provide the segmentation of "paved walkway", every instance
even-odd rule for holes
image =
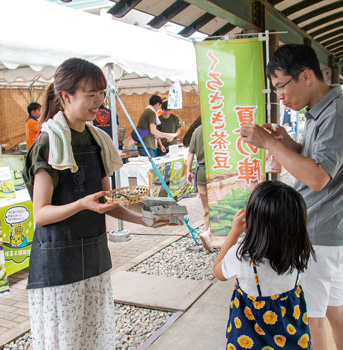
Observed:
[[[189,232],[186,226],[164,227],[153,229],[124,222],[124,228],[131,231],[131,240],[124,242],[115,242],[109,241],[109,248],[111,252],[112,262],[113,267],[112,272],[129,269],[170,244]],[[25,269],[9,277],[10,290],[10,294],[0,298],[0,349],[5,344],[17,338],[30,329],[29,315],[28,310],[28,293],[25,288],[27,279],[28,269]],[[193,228],[197,228],[203,223],[201,202],[199,198],[187,198],[180,201],[179,204],[187,206],[190,219],[190,224]],[[108,231],[117,229],[118,220],[108,217],[107,220],[107,227]],[[135,207],[134,210],[139,211],[139,208]]]

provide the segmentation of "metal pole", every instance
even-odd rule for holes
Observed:
[[[115,65],[111,64],[108,66],[109,70],[108,85],[113,88],[113,89],[109,89],[110,95],[111,112],[112,126],[112,131],[113,141],[115,146],[119,151],[119,147],[117,131],[117,122],[116,103],[116,99],[113,90],[115,88],[115,77],[114,66]],[[124,225],[122,220],[118,220],[118,231],[110,231],[109,236],[110,240],[115,241],[126,241],[130,239],[130,230],[124,230]],[[115,173],[115,188],[120,188],[120,173],[118,169]],[[112,186],[113,188],[113,183]]]

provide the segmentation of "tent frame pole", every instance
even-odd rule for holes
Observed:
[[[110,89],[109,88],[110,98],[111,109],[112,129],[112,134],[113,140],[115,147],[119,150],[118,136],[117,131],[117,123],[116,102],[116,98],[114,92]],[[108,84],[108,86],[115,86],[115,77],[114,66],[115,65],[111,64],[108,67],[109,71]],[[120,174],[119,170],[117,170],[114,175],[115,181],[115,188],[120,188]],[[124,225],[122,220],[118,220],[118,231],[123,231],[124,229]],[[112,186],[113,188],[113,184],[112,182]],[[112,179],[113,181],[113,176]]]

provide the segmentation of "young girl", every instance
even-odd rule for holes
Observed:
[[[314,255],[306,227],[306,205],[300,194],[287,185],[277,181],[267,181],[259,184],[254,189],[248,202],[246,211],[242,209],[234,216],[232,228],[214,264],[214,274],[220,280],[226,280],[236,276],[237,281],[232,295],[229,319],[227,327],[227,350],[248,349],[269,350],[282,348],[287,349],[310,349],[311,345],[306,306],[303,292],[299,282],[299,273],[306,269],[310,255]],[[245,230],[246,234],[241,244],[236,244],[239,237]]]
[[[115,315],[110,278],[111,260],[107,242],[104,212],[116,218],[143,225],[142,217],[123,207],[112,203],[104,203],[103,196],[111,189],[108,174],[120,168],[121,160],[110,138],[102,131],[90,123],[95,117],[99,106],[103,103],[107,84],[101,69],[88,61],[74,58],[64,62],[56,71],[53,84],[49,86],[45,99],[45,108],[41,120],[43,131],[28,152],[24,172],[24,179],[33,202],[33,213],[36,225],[32,246],[28,280],[31,327],[34,349],[41,350],[115,349]]]

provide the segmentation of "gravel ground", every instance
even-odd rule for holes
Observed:
[[[16,341],[12,341],[11,343],[4,345],[3,350],[26,350],[32,342],[31,334],[29,333],[27,333],[21,337],[19,337]]]
[[[197,280],[210,280],[214,278],[212,267],[217,254],[218,249],[211,253],[201,248],[200,251],[191,251],[192,247],[197,247],[191,236],[186,236],[160,251],[128,271],[161,276],[173,277]],[[164,311],[137,307],[129,305],[115,304],[116,308],[116,349],[136,350],[173,315],[173,313]],[[28,333],[14,341],[4,346],[3,350],[26,350],[32,341],[30,333]]]
[[[210,280],[214,278],[213,269],[213,263],[217,255],[216,250],[211,254],[207,250],[203,249],[199,251],[192,251],[188,249],[196,246],[194,240],[189,236],[186,237],[181,239],[157,253],[131,269],[128,271],[142,273],[152,275],[171,277],[183,278],[197,280]]]

